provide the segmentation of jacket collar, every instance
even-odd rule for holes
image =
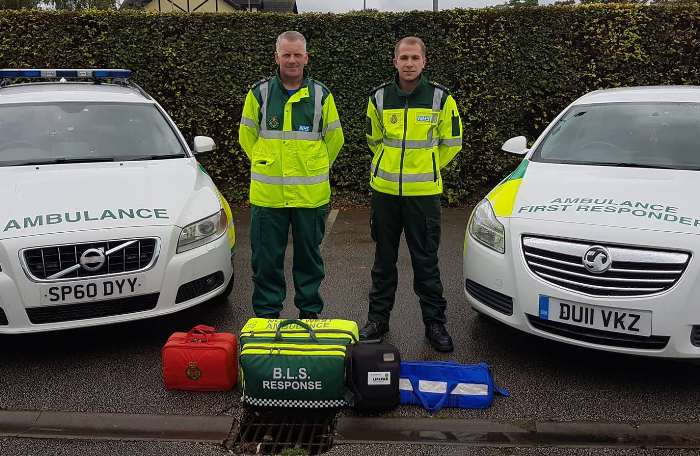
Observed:
[[[279,68],[278,68],[275,73],[274,78],[276,82],[280,89],[286,93],[286,89],[282,83],[279,73]],[[309,76],[308,70],[304,67],[303,74],[303,79],[299,89],[308,86]]]
[[[422,73],[420,76],[420,79],[417,85],[414,89],[410,94],[407,93],[402,90],[399,84],[399,76],[398,71],[394,77],[393,84],[399,96],[406,97],[420,93],[428,84],[427,80]]]

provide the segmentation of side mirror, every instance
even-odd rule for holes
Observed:
[[[529,150],[527,147],[527,140],[525,136],[518,136],[510,139],[505,142],[502,146],[502,150],[508,152],[516,154],[522,155],[526,154]]]
[[[216,150],[216,145],[213,139],[209,137],[205,136],[196,136],[194,139],[194,154],[196,155],[211,152]]]

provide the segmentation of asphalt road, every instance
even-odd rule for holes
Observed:
[[[448,329],[452,334],[457,348],[452,354],[440,354],[432,350],[424,339],[418,302],[413,293],[409,254],[404,245],[400,254],[400,282],[388,341],[397,345],[405,360],[454,360],[464,363],[486,362],[491,365],[497,383],[511,392],[511,398],[496,398],[494,405],[486,410],[443,410],[438,417],[455,417],[518,420],[605,420],[630,422],[638,420],[687,421],[700,419],[700,390],[697,386],[700,367],[686,363],[629,357],[576,348],[522,334],[483,319],[466,306],[461,283],[461,256],[464,232],[469,211],[445,209],[443,215],[443,238],[440,252],[442,275],[448,306]],[[249,212],[237,209],[234,215],[237,229],[236,276],[234,291],[225,306],[201,306],[168,317],[126,324],[46,334],[0,337],[0,409],[60,410],[67,411],[193,414],[239,414],[240,389],[229,392],[197,393],[166,390],[162,385],[160,349],[173,331],[185,331],[200,323],[211,325],[221,331],[238,332],[248,318],[253,317],[250,301],[252,290],[248,231]],[[365,320],[374,246],[369,236],[368,209],[339,211],[322,247],[327,270],[322,292],[327,305],[322,317],[354,319],[361,325]],[[288,267],[289,292],[283,317],[294,317],[292,277]],[[427,416],[419,407],[400,407],[392,416]],[[291,267],[291,248],[287,262]]]

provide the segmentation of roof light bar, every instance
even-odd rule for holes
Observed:
[[[132,74],[131,70],[119,69],[0,69],[0,79],[11,78],[86,78],[90,79],[105,78],[130,78]]]

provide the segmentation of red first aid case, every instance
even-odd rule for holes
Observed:
[[[235,334],[225,333],[216,333],[214,328],[204,325],[198,325],[187,333],[177,332],[171,335],[162,350],[163,375],[166,388],[173,389],[196,391],[219,391],[232,389],[237,382],[238,374],[237,341]]]

